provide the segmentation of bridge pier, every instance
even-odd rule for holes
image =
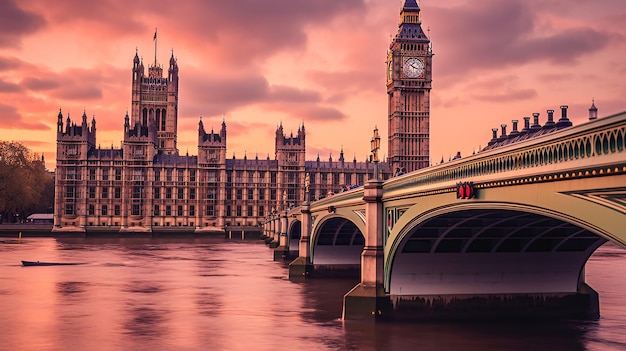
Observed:
[[[313,270],[310,254],[310,241],[312,226],[312,219],[309,202],[303,204],[301,209],[302,217],[301,235],[299,243],[299,256],[289,264],[289,279],[300,278],[307,278]]]
[[[270,244],[270,248],[274,248],[274,261],[284,260],[288,257],[289,251],[287,233],[288,223],[288,219],[287,210],[285,210],[280,212],[279,240]]]
[[[365,214],[367,218],[364,249],[361,255],[361,282],[344,296],[342,319],[370,319],[374,320],[388,317],[392,312],[392,305],[389,295],[385,294],[383,282],[384,273],[383,224],[384,219],[382,198],[383,192],[383,182],[378,179],[371,179],[364,187]]]

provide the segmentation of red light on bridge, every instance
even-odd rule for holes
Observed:
[[[458,199],[467,199],[474,198],[475,196],[475,192],[473,182],[460,182],[462,183],[457,183],[456,191],[456,195]]]

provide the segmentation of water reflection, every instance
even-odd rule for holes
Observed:
[[[325,350],[595,350],[626,349],[626,308],[623,303],[626,293],[626,252],[620,248],[605,246],[592,257],[586,269],[589,283],[600,293],[602,319],[592,322],[526,323],[376,323],[340,320],[343,295],[358,282],[354,279],[316,279],[293,281],[287,280],[287,264],[272,261],[271,251],[260,241],[239,242],[211,239],[87,238],[53,239],[26,239],[20,244],[0,241],[0,340],[6,349],[17,350],[206,350],[283,350],[302,349]],[[87,263],[79,266],[20,267],[21,259]]]

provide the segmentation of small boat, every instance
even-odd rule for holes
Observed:
[[[47,266],[68,265],[79,265],[84,263],[61,262],[50,262],[30,261],[26,261],[22,260],[22,265],[25,266]]]

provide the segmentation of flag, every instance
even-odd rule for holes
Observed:
[[[153,41],[156,41],[157,37],[157,32],[155,28],[154,38],[153,36]]]

